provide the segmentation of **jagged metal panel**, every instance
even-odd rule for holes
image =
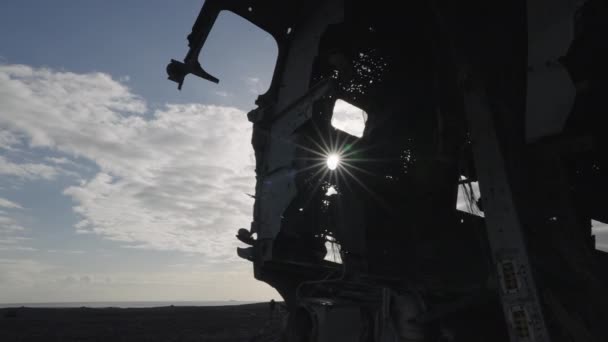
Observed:
[[[264,160],[263,167],[266,173],[258,185],[256,198],[259,206],[258,216],[255,220],[261,225],[258,232],[260,239],[273,239],[279,232],[283,213],[297,194],[295,179],[297,171],[293,164],[297,157],[296,130],[312,118],[313,114],[313,106],[316,100],[332,92],[333,83],[327,81],[311,90],[308,94],[296,101],[283,113],[279,117],[271,127],[269,135],[269,142],[263,156]]]
[[[312,106],[310,105],[305,108],[296,108],[288,112],[277,120],[270,130],[268,146],[263,156],[264,160],[263,167],[267,173],[261,180],[257,190],[256,199],[259,203],[259,216],[255,219],[260,224],[258,234],[260,239],[274,239],[280,230],[283,213],[297,194],[295,180],[296,170],[293,166],[297,151],[295,130],[302,125],[312,117]]]
[[[330,24],[341,22],[344,16],[342,0],[325,2],[322,8],[316,12],[311,18],[300,26],[294,29],[293,35],[283,73],[279,81],[281,86],[275,109],[278,118],[270,126],[269,140],[262,154],[262,174],[258,174],[258,184],[256,188],[256,195],[257,207],[255,220],[259,239],[274,239],[280,230],[283,213],[297,195],[295,180],[296,171],[293,166],[296,156],[296,149],[294,131],[312,117],[312,100],[306,98],[294,107],[294,103],[300,102],[306,97],[310,87],[310,77],[321,35]]]
[[[310,86],[310,77],[312,73],[313,64],[318,50],[320,39],[323,33],[330,24],[341,23],[344,19],[343,4],[342,0],[325,1],[322,6],[314,12],[313,17],[293,29],[293,39],[290,43],[289,50],[281,78],[279,81],[281,85],[278,96],[276,107],[276,111],[282,111],[307,92]]]

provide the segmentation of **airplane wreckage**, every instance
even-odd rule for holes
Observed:
[[[608,86],[608,4],[604,1],[533,0],[463,1],[233,0],[206,0],[188,38],[189,50],[183,62],[173,61],[167,66],[168,77],[181,87],[188,73],[216,83],[218,79],[206,72],[198,61],[199,54],[220,11],[232,11],[273,36],[278,45],[278,58],[269,91],[257,98],[257,108],[247,114],[253,125],[252,144],[255,152],[257,181],[251,229],[240,229],[236,237],[249,247],[238,249],[238,255],[253,262],[255,278],[273,286],[283,297],[289,312],[284,338],[288,341],[608,341],[608,254],[597,249],[591,221],[608,223],[608,137],[606,133]],[[365,130],[360,138],[332,127],[332,110],[339,99],[366,112]],[[326,260],[328,241],[339,248],[340,261]],[[456,210],[459,187],[465,195],[470,211]],[[481,196],[476,196],[472,185],[479,184]]]

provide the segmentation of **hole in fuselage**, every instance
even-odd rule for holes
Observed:
[[[359,138],[363,136],[364,130],[368,115],[365,111],[342,100],[338,99],[334,106],[331,122],[332,126],[337,129]]]

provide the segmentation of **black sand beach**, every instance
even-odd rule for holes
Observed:
[[[141,308],[29,308],[25,307],[0,309],[0,342],[24,341],[146,341],[209,341],[213,342],[242,341],[275,341],[279,338],[282,316],[277,308],[271,317],[268,303],[251,304],[230,306],[173,307]]]

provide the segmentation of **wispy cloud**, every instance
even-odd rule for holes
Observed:
[[[31,258],[0,258],[0,303],[39,302],[47,302],[51,298],[58,302],[91,301],[128,301],[149,300],[153,297],[155,301],[196,300],[246,300],[276,297],[276,292],[269,286],[260,282],[251,283],[245,292],[242,284],[251,282],[251,270],[219,270],[206,267],[187,267],[183,269],[167,269],[148,271],[111,272],[78,272],[47,261],[43,261]],[[214,297],[209,297],[207,293],[213,293]],[[174,291],[166,291],[169,287]]]
[[[24,236],[26,233],[26,229],[16,218],[12,217],[11,210],[19,210],[23,209],[20,205],[11,201],[1,198],[0,199],[0,207],[8,208],[10,212],[0,211],[0,251],[33,251],[36,249],[23,243],[29,242],[30,238]]]
[[[45,157],[44,160],[51,163],[55,164],[64,165],[73,165],[76,164],[72,161],[64,157],[56,158],[58,157]]]
[[[39,250],[36,248],[25,246],[16,245],[12,244],[14,245],[0,245],[0,251],[8,251],[13,252],[17,251],[28,252],[34,252]]]
[[[231,95],[228,92],[224,91],[216,91],[215,94],[221,97],[228,97]]]
[[[55,178],[60,173],[57,168],[41,163],[18,163],[11,161],[0,155],[0,175],[13,176],[27,180],[42,179],[50,180]]]
[[[4,198],[0,197],[0,207],[11,209],[23,209],[23,207],[19,204]]]
[[[46,252],[50,253],[54,253],[71,254],[82,254],[86,253],[82,250],[62,250],[48,249],[50,250],[46,250]]]
[[[8,283],[14,283],[21,286],[30,285],[33,279],[39,274],[53,269],[53,267],[46,263],[31,259],[0,258],[0,285],[5,285]]]
[[[244,79],[250,93],[257,94],[261,94],[267,90],[268,86],[269,85],[263,84],[263,83],[259,77],[248,77]]]
[[[2,215],[0,215],[0,234],[6,233],[10,233],[24,230],[24,227],[20,225],[17,221],[12,218],[8,216]]]

